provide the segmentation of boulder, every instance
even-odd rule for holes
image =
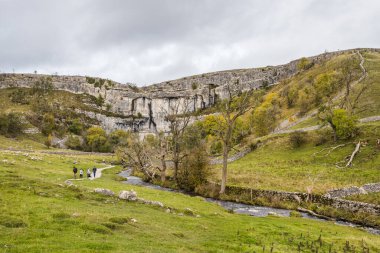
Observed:
[[[114,192],[108,189],[98,188],[96,188],[95,190],[94,188],[94,192],[104,195],[109,196],[113,196],[114,194]]]
[[[119,194],[119,199],[122,199],[130,201],[136,201],[138,200],[137,195],[137,193],[133,190],[129,191],[121,191]]]

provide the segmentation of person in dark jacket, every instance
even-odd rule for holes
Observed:
[[[76,180],[76,175],[78,171],[78,170],[74,165],[73,169],[74,177]]]
[[[93,167],[93,171],[94,179],[96,177],[96,173],[97,169],[96,167]]]

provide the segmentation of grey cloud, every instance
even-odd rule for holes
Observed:
[[[133,1],[111,0],[107,1],[97,0],[68,1],[34,0],[27,1],[15,0],[0,0],[0,71],[31,72],[35,70],[46,73],[75,74],[99,76],[122,82],[133,82],[143,85],[199,73],[219,70],[281,64],[302,56],[317,54],[326,50],[333,50],[357,47],[377,47],[380,41],[380,23],[376,21],[380,8],[380,2],[373,0],[363,1],[347,0],[291,0],[287,1],[275,0],[266,1],[246,0],[237,1],[229,0],[189,0],[185,1],[171,0],[150,0]]]

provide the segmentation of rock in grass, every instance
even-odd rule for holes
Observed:
[[[95,188],[94,191],[94,192],[104,195],[109,196],[113,196],[114,194],[114,192],[108,189],[99,188]]]
[[[137,201],[137,193],[135,191],[131,190],[132,191],[121,191],[119,194],[119,199],[127,200],[132,201]]]
[[[158,206],[162,208],[164,207],[164,204],[163,203],[158,201],[154,201],[146,200],[142,198],[137,198],[138,201],[144,204]]]
[[[191,216],[195,216],[195,214],[193,210],[189,208],[185,208],[184,213],[186,215]]]

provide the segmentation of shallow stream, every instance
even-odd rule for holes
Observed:
[[[268,207],[245,204],[228,201],[219,200],[211,198],[205,198],[204,197],[205,201],[215,203],[227,210],[231,210],[235,213],[242,214],[246,214],[252,216],[260,217],[264,217],[270,215],[277,215],[282,216],[289,217],[292,210],[283,209]],[[167,191],[174,192],[180,192],[184,194],[189,195],[188,193],[181,191],[163,187],[146,182],[145,182],[140,178],[135,176],[131,176],[131,170],[129,169],[121,172],[119,175],[127,179],[124,183],[132,185],[144,186],[145,187],[157,190]],[[348,222],[342,221],[334,221],[335,224],[352,227],[362,228],[363,229],[370,233],[380,235],[380,229],[370,227],[366,227],[356,224]],[[323,219],[316,217],[306,213],[301,213],[303,218],[316,220],[323,221],[328,221]]]

